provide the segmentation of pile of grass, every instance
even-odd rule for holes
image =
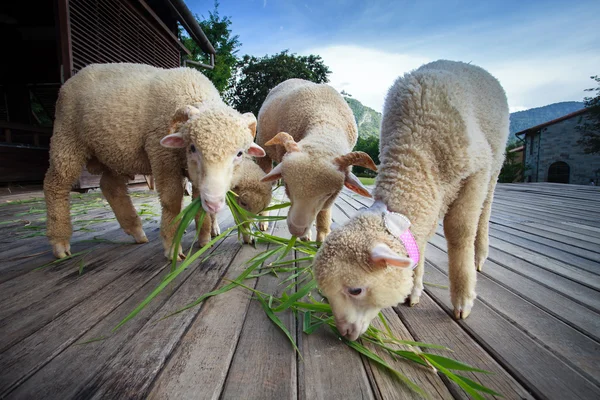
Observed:
[[[238,205],[234,193],[229,192],[227,202],[236,223],[215,238],[204,247],[192,253],[192,247],[197,239],[196,235],[184,261],[178,263],[174,260],[169,272],[158,286],[126,317],[113,329],[116,330],[133,318],[176,278],[218,241],[236,233],[238,237],[244,232],[252,235],[256,243],[269,243],[268,248],[247,261],[245,270],[236,278],[221,288],[201,295],[196,300],[164,318],[183,312],[200,304],[210,297],[222,294],[236,287],[241,287],[252,292],[267,316],[289,340],[292,347],[301,355],[293,337],[278,315],[291,312],[302,319],[302,331],[309,335],[320,329],[328,329],[344,344],[390,372],[414,391],[427,398],[426,393],[406,376],[392,367],[387,359],[409,361],[420,367],[428,368],[434,373],[440,373],[456,383],[475,399],[483,399],[482,393],[499,396],[496,392],[475,382],[460,374],[462,372],[489,373],[453,359],[428,352],[425,349],[450,350],[443,346],[400,339],[393,334],[383,313],[378,316],[384,329],[379,329],[371,325],[360,341],[352,342],[347,340],[337,331],[331,309],[326,300],[320,296],[312,269],[312,261],[318,249],[316,243],[299,241],[294,237],[288,239],[268,234],[256,228],[259,221],[274,221],[286,219],[282,216],[260,216],[249,213]],[[200,225],[205,217],[200,201],[196,199],[183,210],[175,220],[178,225],[174,246],[178,249],[185,231],[196,214],[200,212]],[[246,284],[247,280],[256,278],[270,273],[281,279],[281,285],[286,285],[281,296],[259,291]],[[272,211],[288,207],[290,203],[280,203],[267,208]],[[380,356],[370,349],[375,346],[382,350],[386,358]],[[293,252],[301,257],[293,259],[286,258]],[[285,278],[277,274],[289,274]]]

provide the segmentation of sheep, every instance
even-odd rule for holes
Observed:
[[[162,207],[161,234],[166,258],[184,258],[181,248],[171,250],[176,224],[171,223],[180,211],[183,195],[183,179],[185,170],[191,171],[191,179],[199,189],[203,207],[208,212],[217,212],[224,207],[226,193],[230,188],[234,165],[240,163],[245,152],[258,157],[264,156],[264,150],[253,143],[257,120],[251,113],[241,114],[224,104],[213,84],[198,71],[186,67],[167,70],[139,64],[118,63],[114,64],[98,64],[87,66],[62,86],[57,103],[56,116],[50,150],[50,166],[44,179],[44,190],[47,207],[47,234],[55,256],[61,258],[70,255],[70,240],[72,229],[69,213],[68,192],[86,163],[91,172],[102,173],[100,186],[122,228],[140,244],[147,241],[137,214],[126,189],[127,177],[137,174],[150,174],[154,176]]]
[[[353,113],[341,95],[333,88],[325,84],[317,84],[299,79],[290,79],[278,85],[270,91],[259,112],[258,123],[257,144],[265,148],[267,156],[257,162],[267,174],[262,181],[273,181],[283,177],[286,192],[291,202],[287,218],[288,228],[291,234],[310,241],[310,229],[316,216],[317,226],[317,241],[321,243],[330,231],[331,219],[331,207],[343,186],[364,196],[370,196],[368,191],[351,171],[351,165],[357,165],[376,170],[376,166],[368,155],[362,152],[350,152],[357,140],[357,128]],[[272,160],[279,164],[272,169]],[[261,224],[261,229],[266,229],[266,224]]]
[[[370,322],[382,308],[393,306],[407,299],[412,307],[418,303],[423,289],[424,252],[427,241],[435,233],[439,218],[443,218],[444,231],[448,244],[450,293],[456,319],[468,318],[475,299],[476,270],[480,271],[488,255],[488,226],[494,190],[504,157],[504,150],[509,130],[509,111],[504,90],[494,77],[481,68],[465,63],[442,60],[425,65],[397,80],[387,93],[381,129],[379,172],[373,194],[376,202],[329,235],[315,257],[314,270],[319,287],[331,304],[339,333],[355,341],[368,327]]]
[[[238,195],[236,199],[240,207],[251,213],[257,214],[267,207],[270,203],[272,195],[272,184],[269,182],[260,182],[265,175],[261,168],[249,157],[244,157],[241,163],[235,166],[233,176],[231,190]],[[220,235],[220,228],[215,214],[211,213],[206,217],[199,234],[199,246],[204,246],[214,237]],[[242,234],[244,243],[252,243],[252,237],[247,233]],[[199,230],[199,215],[196,218],[196,226]],[[193,188],[193,196],[197,198],[198,192]]]

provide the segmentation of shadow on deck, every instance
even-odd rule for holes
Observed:
[[[140,246],[121,231],[106,201],[98,194],[72,195],[75,258],[55,265],[44,232],[45,204],[28,194],[0,195],[0,210],[0,397],[28,399],[106,398],[343,399],[365,398],[382,399],[417,398],[407,387],[339,342],[327,330],[306,336],[292,314],[280,315],[300,346],[302,358],[298,357],[281,331],[270,322],[257,302],[252,301],[247,291],[235,289],[164,321],[159,319],[234,278],[244,269],[243,262],[264,249],[240,245],[233,236],[213,246],[209,259],[194,264],[134,319],[114,334],[110,331],[158,285],[168,268],[159,237],[159,207],[155,194],[138,190],[132,194],[150,242]],[[510,184],[497,187],[490,230],[490,257],[478,278],[478,299],[469,319],[457,322],[452,319],[448,290],[446,245],[441,227],[426,249],[426,292],[415,308],[400,306],[385,312],[397,337],[444,345],[454,350],[452,357],[495,374],[464,374],[509,398],[600,398],[600,188],[546,184]],[[468,398],[456,385],[426,369],[399,362],[394,365],[436,399]],[[334,224],[341,224],[370,201],[344,192],[337,202],[333,214]],[[267,274],[250,282],[261,291],[280,292],[277,280]],[[288,236],[284,222],[273,226],[274,235]],[[233,225],[230,214],[220,214],[222,228]],[[185,238],[190,244],[193,227]],[[103,337],[103,341],[81,343]]]

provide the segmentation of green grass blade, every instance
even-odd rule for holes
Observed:
[[[266,301],[261,296],[257,296],[257,299],[263,308],[268,318],[277,326],[282,330],[287,337],[291,343],[295,350],[300,356],[302,359],[302,355],[299,350],[297,346],[295,341],[291,335],[289,331],[278,317],[274,314],[273,310],[269,307]]]
[[[290,202],[286,202],[284,203],[273,205],[268,207],[263,210],[264,212],[276,210],[289,207],[291,206],[291,204]]]
[[[280,312],[285,310],[290,307],[298,300],[302,298],[308,294],[312,289],[316,288],[317,284],[316,280],[313,280],[303,287],[298,291],[292,295],[283,303],[272,311]]]
[[[391,367],[390,365],[377,355],[358,342],[352,342],[347,340],[339,335],[337,329],[332,327],[332,329],[342,340],[347,345],[354,350],[365,356],[369,359],[373,361],[377,364],[385,368],[391,372],[411,389],[415,392],[424,397],[427,398],[426,393],[418,386],[409,379],[403,374]]]
[[[457,374],[456,376],[457,376],[464,381],[471,387],[476,390],[495,396],[500,397],[505,397],[500,394],[484,386],[465,377]]]
[[[459,370],[464,371],[477,372],[487,374],[491,374],[491,372],[473,367],[464,363],[451,359],[441,356],[429,353],[421,353],[430,361],[435,361],[439,365],[443,366],[445,368],[452,370]]]
[[[216,237],[205,246],[199,250],[190,257],[183,261],[181,265],[174,271],[170,273],[164,278],[156,289],[148,296],[128,315],[112,330],[114,332],[134,317],[141,311],[171,282],[189,266],[193,262],[212,246],[217,241],[226,236],[237,227],[235,226],[228,229],[220,235]]]

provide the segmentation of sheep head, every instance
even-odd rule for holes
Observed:
[[[252,142],[256,131],[256,119],[252,113],[241,114],[233,109],[220,102],[209,102],[185,106],[177,110],[173,116],[170,132],[160,142],[162,146],[170,148],[186,149],[187,166],[190,178],[195,186],[199,188],[203,208],[208,212],[215,213],[221,210],[225,204],[225,196],[231,185],[234,167],[241,162],[244,154],[260,157],[265,155],[264,149]]]
[[[396,239],[386,228],[383,215],[379,212],[368,211],[360,214],[332,232],[325,240],[315,257],[313,267],[319,288],[331,305],[338,331],[349,340],[355,340],[367,330],[372,319],[376,317],[381,309],[399,304],[410,294],[413,286],[412,269],[414,262],[408,256],[402,242]],[[396,228],[401,230],[409,226]]]
[[[237,201],[240,206],[251,213],[256,214],[260,212],[270,204],[272,196],[272,184],[269,182],[260,182],[265,175],[261,168],[249,157],[244,157],[241,163],[235,167],[232,187],[232,191],[238,194]]]
[[[264,177],[262,181],[272,181],[282,178],[285,184],[286,192],[291,202],[287,220],[289,230],[291,234],[299,237],[306,236],[318,212],[332,205],[343,186],[359,194],[370,197],[370,194],[360,181],[350,170],[351,165],[361,165],[376,171],[376,167],[368,154],[361,152],[351,152],[333,159],[322,157],[315,157],[307,151],[302,151],[302,145],[295,142],[291,136],[285,132],[281,132],[264,145],[281,145],[286,149],[286,153],[281,162],[268,174]]]

